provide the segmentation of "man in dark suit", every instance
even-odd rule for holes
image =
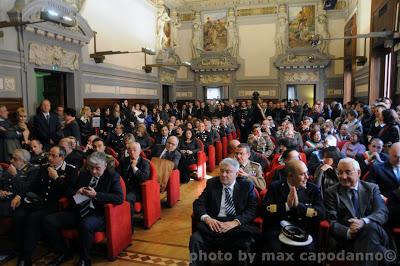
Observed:
[[[292,251],[296,251],[305,250],[310,251],[314,250],[314,246],[315,241],[306,246],[299,248],[284,245],[278,238],[282,227],[280,222],[284,220],[303,229],[315,239],[319,223],[325,216],[325,208],[322,200],[320,191],[317,186],[310,182],[307,182],[308,178],[308,170],[304,162],[300,160],[292,160],[286,163],[287,179],[272,182],[263,201],[263,207],[266,224],[263,238],[268,239],[266,246],[267,251],[278,252],[283,250]]]
[[[191,257],[191,265],[205,265],[211,262],[209,260],[205,260],[200,257],[201,253],[217,252],[221,250],[224,252],[230,252],[235,260],[239,250],[248,253],[259,238],[259,230],[251,223],[256,216],[257,208],[257,199],[254,190],[254,186],[250,181],[237,179],[239,168],[239,163],[235,160],[230,158],[226,158],[220,162],[220,176],[208,180],[205,189],[197,200],[193,203],[194,217],[199,223],[196,232],[192,234],[189,245]],[[240,263],[245,264],[245,262]]]
[[[373,164],[368,175],[366,181],[374,183],[378,185],[383,197],[387,200],[387,206],[389,210],[389,223],[394,226],[400,226],[400,144],[399,142],[392,145],[389,151],[389,159],[385,163],[377,164]]]
[[[79,169],[82,167],[83,163],[84,155],[83,157],[83,152],[76,150],[73,149],[73,146],[72,139],[71,139],[67,137],[66,138],[62,138],[59,142],[59,146],[62,146],[66,151],[66,155],[65,159],[66,163],[73,165],[77,168],[75,169]]]
[[[71,201],[75,203],[75,199],[79,197],[85,200],[75,204],[68,210],[52,214],[48,216],[44,219],[44,230],[51,247],[52,247],[61,254],[48,265],[59,265],[73,258],[72,252],[66,244],[61,232],[62,229],[76,225],[79,231],[80,253],[80,259],[77,265],[91,265],[90,256],[94,233],[105,229],[104,204],[122,204],[123,200],[123,193],[118,173],[111,173],[107,171],[107,160],[104,153],[94,152],[88,157],[87,162],[89,171],[82,171],[74,184],[67,189],[67,196]]]
[[[179,142],[178,138],[175,136],[169,136],[165,145],[155,145],[152,151],[151,156],[152,157],[160,157],[161,159],[165,159],[173,162],[175,167],[173,168],[175,169],[178,167],[181,156],[181,154],[177,149]]]
[[[73,136],[79,144],[82,144],[81,139],[81,134],[79,125],[77,121],[76,120],[76,111],[72,108],[66,108],[64,112],[64,122],[65,122],[63,126],[63,136],[66,137]]]
[[[66,152],[64,148],[60,146],[53,146],[49,152],[49,163],[41,166],[38,174],[31,184],[28,191],[32,193],[21,193],[15,203],[15,210],[13,218],[13,225],[16,244],[16,249],[18,256],[18,265],[31,265],[31,259],[41,234],[41,221],[47,215],[58,211],[59,201],[61,197],[65,196],[66,188],[72,181],[76,175],[76,170],[75,166],[70,165],[65,162]],[[30,198],[37,198],[33,196],[36,194],[40,205],[29,204]]]
[[[50,147],[58,143],[62,136],[62,132],[60,123],[56,114],[50,113],[51,105],[49,100],[45,99],[42,102],[40,106],[40,112],[33,117],[33,132],[36,138],[41,141],[46,151],[48,151]]]
[[[361,172],[358,162],[351,158],[343,158],[338,165],[338,173],[339,183],[328,188],[326,191],[324,200],[327,212],[327,216],[330,223],[330,228],[329,230],[331,243],[330,247],[339,250],[344,249],[356,253],[373,254],[378,253],[385,254],[389,246],[389,238],[382,226],[386,223],[388,216],[388,212],[377,185],[359,180]],[[377,265],[377,261],[372,261],[362,265]]]
[[[167,126],[165,125],[163,125],[160,130],[160,135],[159,133],[156,137],[156,144],[158,144],[165,145],[167,141],[169,134],[169,130]]]
[[[133,224],[134,206],[135,202],[141,200],[141,183],[145,181],[150,178],[150,162],[140,156],[141,150],[140,144],[136,142],[133,142],[126,145],[129,156],[124,158],[121,162],[120,168],[120,172],[126,184],[127,194],[126,198],[130,202],[131,206],[131,212],[132,226]]]

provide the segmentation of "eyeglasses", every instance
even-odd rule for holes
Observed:
[[[177,144],[173,142],[166,142],[171,145],[176,146]]]
[[[382,149],[382,146],[372,145],[373,149],[374,148]]]
[[[356,172],[355,170],[351,170],[341,171],[339,169],[338,175],[341,176],[345,174],[347,176],[349,176]]]

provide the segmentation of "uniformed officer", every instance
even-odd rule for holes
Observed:
[[[32,156],[31,157],[30,163],[35,166],[38,167],[39,167],[44,164],[48,163],[48,153],[43,151],[43,146],[39,140],[35,139],[33,140],[31,140],[30,144],[31,152]]]
[[[205,125],[202,121],[199,125],[199,130],[196,134],[196,137],[201,140],[204,145],[204,149],[207,154],[208,151],[208,147],[212,142],[211,136],[210,132],[206,131],[205,129]]]
[[[260,124],[254,124],[252,128],[252,134],[250,134],[247,141],[254,151],[259,152],[266,156],[267,158],[271,156],[275,148],[275,146],[269,136],[262,133],[261,130]]]
[[[247,140],[249,132],[249,125],[250,119],[249,114],[249,110],[246,106],[246,104],[244,101],[241,103],[241,107],[238,111],[238,119],[237,124],[239,125],[240,135],[240,142],[244,142],[243,143],[247,142]]]
[[[16,249],[18,256],[18,265],[31,265],[31,258],[41,234],[41,224],[43,217],[58,210],[59,199],[65,195],[66,188],[73,183],[76,178],[76,170],[75,166],[67,164],[65,161],[66,152],[64,148],[60,146],[54,146],[49,151],[49,163],[42,165],[37,176],[33,181],[28,189],[29,193],[23,194],[19,197],[19,200],[15,203],[16,209],[14,213],[13,220],[14,233],[16,245]]]
[[[122,124],[118,124],[115,129],[113,133],[111,135],[109,141],[109,146],[115,150],[118,154],[118,158],[123,151],[125,146],[124,143],[124,138],[125,134],[123,133],[124,131],[124,127]]]
[[[63,147],[66,151],[66,155],[67,154],[65,158],[66,163],[69,164],[73,165],[77,168],[75,169],[79,169],[82,167],[83,163],[84,156],[83,152],[76,150],[73,149],[73,140],[68,137],[64,138],[63,138],[59,141],[59,145]]]
[[[262,175],[262,169],[260,164],[249,160],[250,156],[250,148],[248,144],[242,143],[237,146],[235,150],[235,156],[240,165],[240,168],[238,173],[238,177],[247,179],[253,183],[258,190],[262,190],[266,188],[266,183]]]
[[[313,237],[314,240],[319,226],[319,222],[325,218],[325,208],[318,187],[310,182],[307,182],[308,176],[308,170],[304,162],[297,160],[293,160],[287,163],[287,180],[281,180],[272,182],[263,201],[262,208],[268,230],[264,230],[264,237],[269,240],[265,242],[265,247],[267,252],[282,252],[313,251],[315,246],[313,241],[307,246],[294,248],[283,244],[278,238],[281,231],[281,221],[285,220],[292,224],[301,228]]]
[[[21,149],[17,149],[12,153],[11,163],[9,167],[5,169],[2,177],[0,180],[0,218],[12,216],[13,211],[15,208],[17,203],[21,197],[21,195],[26,193],[31,183],[37,174],[39,169],[38,167],[32,166],[29,162],[31,158],[30,154],[27,150]]]

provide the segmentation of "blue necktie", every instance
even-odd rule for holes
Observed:
[[[354,189],[351,190],[352,197],[352,201],[355,213],[355,215],[358,217],[356,218],[361,218],[360,209],[359,209],[358,192]]]
[[[395,167],[394,170],[395,176],[398,182],[399,184],[400,182],[400,168],[399,167]]]
[[[231,216],[235,216],[236,214],[234,204],[232,197],[230,193],[230,188],[228,187],[226,187],[224,188],[225,192],[225,202],[226,216],[230,217]]]
[[[165,145],[166,143],[166,137],[163,137],[162,139],[162,143],[160,144]]]

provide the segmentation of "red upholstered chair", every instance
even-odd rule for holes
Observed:
[[[158,182],[157,173],[156,169],[150,160],[150,178],[141,184],[141,188],[142,200],[141,202],[135,202],[134,208],[135,212],[139,213],[143,211],[144,227],[149,229],[157,220],[161,218],[161,213],[160,190],[160,186]]]
[[[0,167],[4,169],[2,170],[7,170],[10,166],[10,164],[6,163],[0,163]]]
[[[204,147],[200,144],[201,141],[197,139],[196,141],[198,141],[199,145],[202,147],[200,151],[197,154],[197,164],[193,164],[188,167],[189,170],[192,171],[196,171],[197,169],[197,179],[198,181],[204,179],[206,174],[206,165],[207,159],[206,155],[204,151]]]
[[[337,146],[339,149],[341,151],[343,147],[346,142],[350,142],[345,140],[343,141],[341,141],[337,142]]]
[[[217,141],[214,143],[215,149],[215,155],[216,159],[215,157],[216,164],[219,164],[222,159],[223,159],[222,148],[222,143],[221,141]]]
[[[231,132],[233,139],[237,139],[237,133],[234,131]]]
[[[167,204],[169,207],[173,207],[180,199],[180,173],[178,169],[174,169],[171,174],[169,178],[168,183],[166,188],[167,194]]]
[[[208,147],[208,156],[206,157],[208,162],[207,166],[207,170],[211,172],[215,169],[216,163],[216,151],[214,145],[210,144]],[[199,143],[201,147],[201,148],[204,152],[204,144],[200,141]]]
[[[266,188],[268,188],[272,181],[273,177],[275,173],[275,171],[282,169],[286,166],[284,165],[279,165],[275,167],[269,172],[267,174],[265,177],[266,184]]]
[[[228,143],[232,140],[234,139],[232,133],[231,133],[227,135],[228,141]]]
[[[114,158],[118,160],[118,155],[116,151],[112,148],[110,147],[106,147],[105,152],[105,153],[110,155],[114,157]]]
[[[236,129],[236,135],[238,140],[240,140],[240,130],[238,129]]]
[[[109,260],[115,260],[120,253],[129,245],[131,244],[132,238],[131,218],[130,205],[126,200],[126,189],[125,184],[122,178],[120,178],[121,187],[122,187],[124,198],[122,205],[105,204],[106,231],[100,231],[95,233],[93,241],[95,243],[100,243],[107,239],[107,255]],[[76,229],[65,229],[61,231],[65,239],[73,239],[77,238],[79,233]],[[68,204],[68,200],[65,197],[60,200],[60,208],[62,209],[66,208]]]
[[[222,159],[226,158],[228,154],[228,138],[225,136],[221,138],[222,146]]]

